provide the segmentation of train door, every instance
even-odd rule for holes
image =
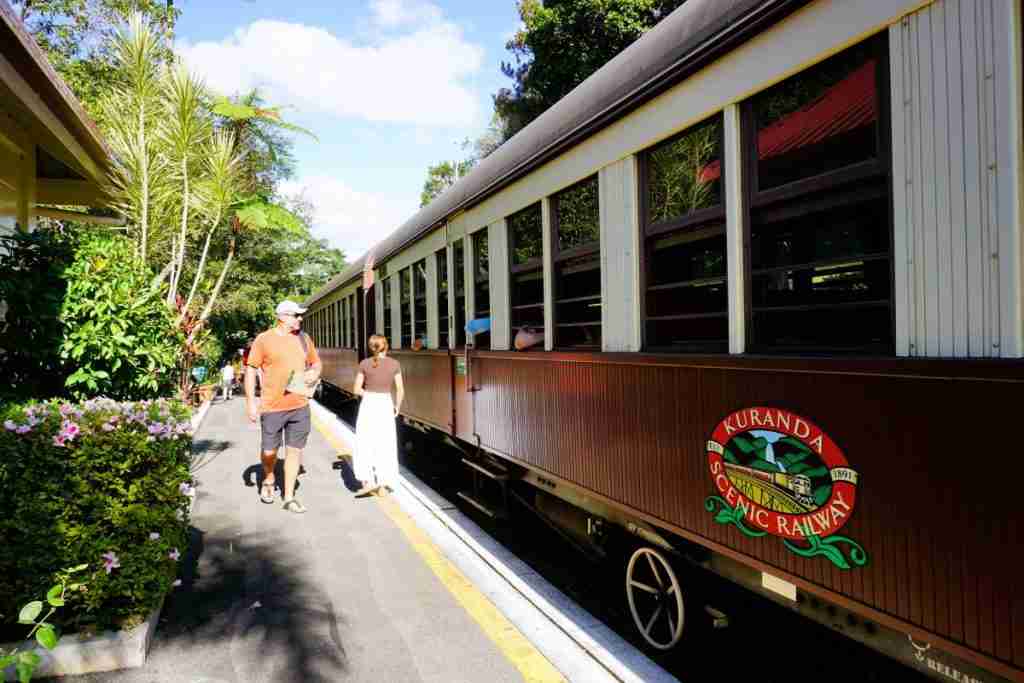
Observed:
[[[455,422],[453,429],[457,437],[471,443],[475,443],[474,431],[473,396],[471,392],[470,380],[472,358],[467,358],[466,349],[462,348],[452,350]]]

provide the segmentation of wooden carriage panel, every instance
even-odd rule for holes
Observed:
[[[391,356],[401,364],[405,390],[405,396],[402,408],[402,413],[412,418],[429,424],[448,433],[452,433],[452,359],[447,351],[421,351],[392,351]]]
[[[1024,364],[998,361],[955,361],[716,358],[492,352],[474,356],[476,429],[485,446],[546,471],[663,521],[669,528],[725,546],[789,574],[1013,666],[1024,669],[1024,642],[1020,626],[1024,603],[1019,585],[1021,510],[1017,497],[1015,420],[1024,386]],[[754,406],[778,407],[811,420],[838,444],[858,478],[855,506],[839,534],[857,542],[868,554],[867,566],[843,569],[821,556],[801,558],[774,536],[750,537],[731,525],[718,523],[704,505],[717,492],[709,469],[706,445],[717,423],[735,411]]]
[[[334,386],[347,392],[351,393],[358,370],[359,357],[357,351],[353,349],[335,348],[323,348],[318,350],[323,365],[322,378]]]

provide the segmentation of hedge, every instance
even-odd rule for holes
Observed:
[[[191,441],[189,408],[179,402],[164,400],[120,403],[100,398],[77,404],[55,402],[0,405],[0,511],[0,536],[3,540],[0,569],[0,632],[7,636],[25,630],[15,627],[21,606],[44,595],[61,570],[84,563],[88,568],[75,579],[85,585],[70,596],[57,615],[64,632],[130,627],[144,619],[174,586],[187,541],[189,502],[194,493],[189,468]]]

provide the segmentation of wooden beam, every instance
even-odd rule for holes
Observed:
[[[104,181],[105,175],[99,164],[90,156],[67,128],[47,106],[40,97],[22,77],[6,58],[0,55],[0,82],[15,100],[28,110],[40,125],[58,144],[53,148],[46,144],[48,151],[80,173],[97,181]]]
[[[94,216],[78,212],[55,209],[47,207],[36,207],[36,216],[40,216],[62,220],[67,220],[106,226],[113,228],[122,228],[126,227],[126,222],[124,217]]]
[[[95,183],[87,181],[71,180],[37,179],[37,202],[43,204],[53,204],[100,207],[105,206],[109,203],[109,198],[104,193],[101,187]]]
[[[18,170],[19,174],[17,186],[16,211],[16,217],[18,228],[24,232],[31,232],[35,227],[36,188],[37,174],[35,148],[30,152],[22,153],[19,160]]]

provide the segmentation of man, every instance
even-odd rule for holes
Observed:
[[[284,510],[301,514],[306,510],[294,496],[295,483],[301,464],[301,456],[311,428],[309,398],[321,374],[322,365],[311,340],[300,332],[302,316],[306,309],[287,299],[276,307],[277,323],[275,327],[259,335],[248,354],[245,376],[245,388],[249,421],[261,423],[261,457],[264,474],[260,497],[264,503],[273,503],[277,451],[282,442],[282,430],[285,435],[286,455],[284,469]],[[257,370],[261,372],[261,398],[258,406],[255,397],[255,386]]]
[[[235,376],[234,366],[229,362],[222,367],[221,374],[222,394],[225,401],[230,400],[232,393]]]

